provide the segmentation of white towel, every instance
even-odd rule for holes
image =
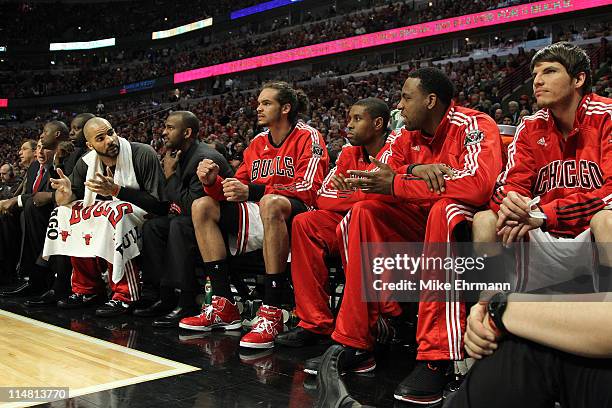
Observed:
[[[119,152],[114,173],[114,183],[122,187],[126,187],[140,189],[140,187],[135,176],[132,158],[132,151],[130,143],[126,139],[119,137]],[[86,177],[87,180],[94,179],[97,171],[99,171],[106,175],[106,171],[104,171],[100,157],[95,150],[91,150],[90,152],[83,156],[83,160],[88,166]],[[82,206],[87,207],[94,204],[97,194],[86,187]],[[113,200],[118,200],[115,196]]]

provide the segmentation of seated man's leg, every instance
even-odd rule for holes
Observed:
[[[349,214],[350,220],[347,225],[346,221],[341,222],[341,241],[346,280],[342,304],[336,322],[336,326],[332,336],[334,340],[350,348],[345,354],[345,369],[358,372],[366,372],[376,368],[372,353],[375,341],[374,332],[378,318],[384,312],[389,316],[399,316],[403,311],[398,303],[380,298],[378,302],[365,302],[362,295],[362,283],[364,277],[362,271],[362,243],[420,241],[424,235],[426,218],[418,206],[395,202],[389,203],[369,200],[356,203]],[[317,362],[310,359],[305,369],[312,373],[316,372],[316,368],[310,365]]]
[[[396,399],[416,403],[436,403],[441,401],[443,390],[447,383],[446,372],[450,365],[450,361],[463,359],[463,337],[466,321],[465,304],[460,300],[460,293],[452,290],[437,292],[421,290],[417,326],[417,363],[414,369],[398,386],[394,394]],[[424,255],[429,258],[444,258],[449,255],[447,245],[455,240],[454,236],[455,228],[467,220],[472,219],[473,211],[468,207],[448,199],[441,199],[432,206],[428,216]],[[421,270],[421,281],[438,280],[451,283],[454,287],[454,275],[447,276],[447,271],[429,267]],[[447,301],[440,301],[446,297]]]
[[[125,263],[123,270],[123,275],[119,281],[115,282],[114,277],[113,265],[107,262],[109,284],[112,294],[112,298],[104,305],[96,310],[96,315],[102,317],[112,317],[127,313],[132,310],[135,301],[140,300],[142,285],[140,279],[140,271],[136,262],[133,259]]]
[[[238,233],[240,220],[248,219],[248,215],[238,211],[247,211],[246,203],[220,203],[209,196],[205,196],[194,201],[192,205],[192,219],[199,251],[204,261],[205,273],[210,277],[213,294],[213,303],[198,316],[183,318],[178,325],[182,328],[200,331],[209,331],[215,328],[227,330],[241,329],[241,318],[231,292],[226,245],[224,235]],[[222,232],[221,223],[225,227]]]
[[[160,284],[162,293],[168,293],[176,288],[180,290],[178,306],[187,310],[190,312],[196,309],[196,297],[198,285],[195,273],[194,273],[197,257],[199,257],[198,248],[194,230],[194,226],[191,217],[187,216],[171,216],[166,261],[166,272],[162,276]]]
[[[282,306],[284,296],[287,292],[288,282],[286,270],[289,251],[289,224],[294,216],[307,210],[306,206],[298,200],[275,194],[264,195],[259,203],[260,216],[263,227],[263,250],[266,273],[265,280],[265,288],[263,304],[257,313],[258,319],[251,331],[243,337],[240,343],[241,347],[258,348],[269,348],[274,346],[274,339],[278,333],[282,332],[284,327]]]
[[[91,305],[98,304],[104,301],[106,289],[101,275],[107,270],[107,262],[100,258],[87,258],[71,257],[71,262],[73,270],[72,275],[72,293],[69,297],[58,302],[58,307],[65,308],[77,308]]]
[[[0,285],[11,283],[16,280],[16,270],[19,252],[19,245],[21,241],[21,229],[19,223],[19,214],[7,214],[0,216]]]
[[[328,279],[328,270],[325,260],[326,256],[338,254],[338,246],[336,234],[336,228],[343,217],[340,213],[324,210],[318,210],[299,214],[293,219],[291,244],[292,248],[292,280],[294,288],[296,307],[296,314],[300,321],[297,327],[289,332],[278,335],[274,343],[296,347],[300,347],[315,342],[321,338],[318,334],[328,336],[333,331],[334,317],[329,306]]]
[[[594,215],[590,223],[591,231],[597,244],[599,260],[599,292],[612,292],[612,210],[602,210]]]

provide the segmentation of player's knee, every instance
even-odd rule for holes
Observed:
[[[610,242],[612,239],[612,211],[608,210],[601,210],[593,216],[590,222],[591,231],[594,236],[596,241],[603,242]]]
[[[201,223],[211,219],[214,219],[216,214],[218,214],[219,210],[219,203],[214,199],[208,196],[199,198],[193,201],[192,206],[192,217],[194,224]]]
[[[361,212],[367,212],[380,211],[383,206],[383,203],[373,200],[363,200],[365,201],[360,201],[354,204],[350,212],[354,215]]]
[[[473,240],[477,242],[488,242],[495,238],[497,220],[498,220],[497,214],[492,210],[484,210],[486,211],[481,211],[475,214],[473,218],[472,229]]]
[[[259,205],[260,209],[260,213],[263,220],[269,220],[282,218],[284,219],[290,215],[291,209],[291,205],[289,201],[286,197],[280,195],[274,194],[268,194],[261,198]]]

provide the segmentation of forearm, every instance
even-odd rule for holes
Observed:
[[[571,295],[540,295],[514,294],[510,295],[508,305],[503,316],[503,322],[509,332],[515,335],[537,343],[569,353],[592,358],[612,358],[612,293],[606,294]]]
[[[145,191],[135,189],[126,187],[121,187],[117,196],[118,199],[129,202],[141,208],[149,213],[152,213],[158,215],[164,215],[167,213],[168,207],[167,203],[162,202],[152,195]]]

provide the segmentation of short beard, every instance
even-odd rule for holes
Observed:
[[[110,158],[112,159],[117,157],[119,153],[119,146],[117,146],[117,153],[113,155],[109,154],[105,152],[103,152],[96,150],[97,154],[100,156]]]

